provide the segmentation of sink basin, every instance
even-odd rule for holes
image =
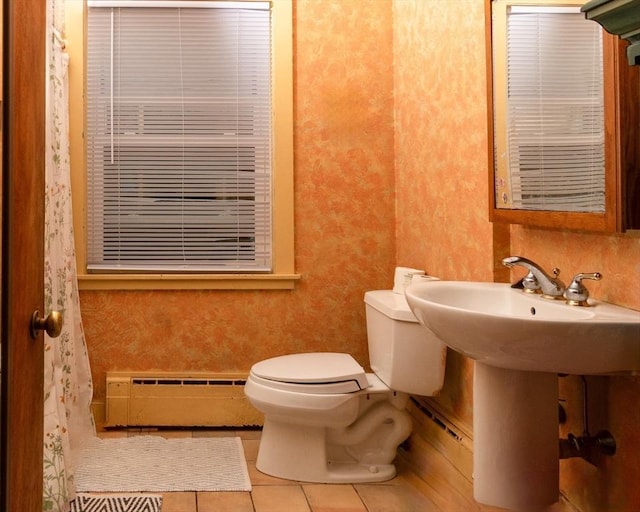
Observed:
[[[564,301],[547,299],[535,294],[528,294],[501,283],[437,281],[409,285],[405,292],[408,303],[420,323],[432,331],[449,347],[479,362],[496,367],[518,370],[574,374],[607,374],[640,371],[640,312],[601,302],[589,300],[590,307],[569,306]]]

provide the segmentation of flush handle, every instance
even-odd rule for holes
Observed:
[[[33,339],[37,338],[40,331],[45,330],[50,337],[53,338],[58,337],[61,333],[64,321],[62,313],[58,311],[52,311],[44,318],[40,317],[40,313],[37,309],[33,314],[31,320],[31,335]]]

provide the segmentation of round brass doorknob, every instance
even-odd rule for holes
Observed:
[[[45,330],[50,337],[53,338],[58,337],[61,333],[64,321],[62,313],[56,311],[52,311],[44,318],[40,317],[40,313],[37,309],[33,314],[31,320],[31,335],[33,339],[37,338],[39,331]]]

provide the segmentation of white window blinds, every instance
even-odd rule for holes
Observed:
[[[514,6],[508,11],[507,26],[507,63],[508,71],[507,130],[509,162],[513,207],[521,209],[604,212],[604,108],[601,30],[599,26],[584,19],[578,8],[530,7]]]
[[[269,2],[103,1],[89,1],[87,37],[87,97],[88,269],[96,271],[270,271],[271,265],[271,43]]]

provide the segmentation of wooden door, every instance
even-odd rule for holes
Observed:
[[[37,309],[43,315],[44,180],[45,56],[45,0],[13,0],[3,2],[4,7],[2,28],[4,37],[3,53],[2,144],[2,293],[1,297],[2,383],[2,448],[1,471],[2,492],[0,509],[7,511],[36,512],[42,511],[43,456],[43,335],[40,331],[34,340],[30,333],[32,315]]]

